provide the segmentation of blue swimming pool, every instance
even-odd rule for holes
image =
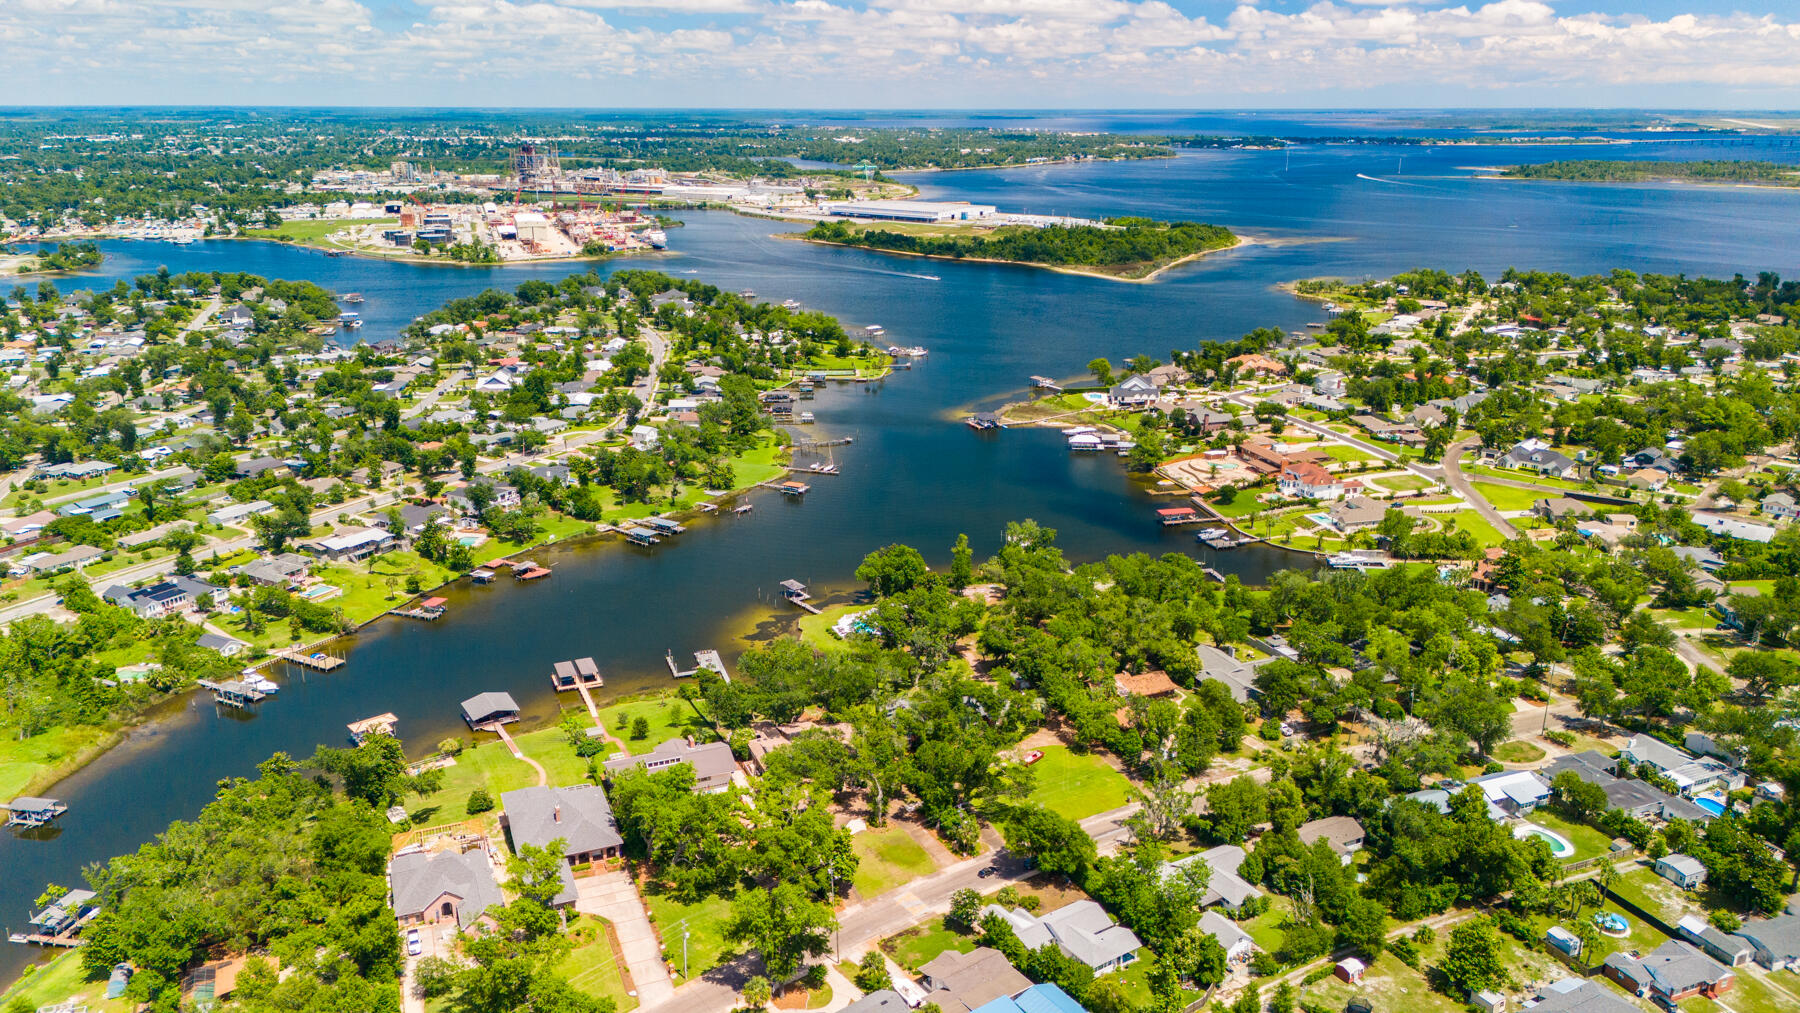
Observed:
[[[1695,798],[1695,803],[1716,817],[1723,815],[1725,808],[1723,802],[1717,799],[1706,797]]]

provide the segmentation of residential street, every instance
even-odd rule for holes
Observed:
[[[1461,459],[1464,453],[1479,443],[1473,440],[1465,440],[1447,446],[1442,459],[1444,479],[1451,489],[1472,505],[1480,516],[1496,528],[1501,535],[1508,540],[1518,537],[1519,532],[1493,505],[1473,490],[1467,477],[1461,469]]]

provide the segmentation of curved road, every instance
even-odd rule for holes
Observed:
[[[1498,530],[1503,537],[1509,541],[1519,536],[1519,532],[1494,506],[1472,489],[1469,480],[1462,471],[1460,463],[1463,455],[1479,442],[1474,440],[1463,440],[1447,447],[1442,458],[1444,478],[1449,487],[1473,506],[1479,515]]]

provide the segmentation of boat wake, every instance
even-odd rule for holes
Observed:
[[[1356,173],[1356,177],[1360,179],[1381,183],[1393,185],[1399,185],[1417,187],[1422,186],[1422,184],[1410,183],[1402,181],[1382,179],[1360,173]]]

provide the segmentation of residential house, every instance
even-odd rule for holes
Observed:
[[[1672,1004],[1695,995],[1715,999],[1735,985],[1735,972],[1707,956],[1692,944],[1683,940],[1670,940],[1639,959],[1623,951],[1611,953],[1602,964],[1602,973],[1629,991],[1639,996]]]
[[[1654,492],[1659,491],[1667,485],[1670,476],[1661,470],[1647,468],[1631,471],[1625,475],[1625,482],[1633,488]]]
[[[1389,508],[1387,504],[1362,495],[1353,495],[1332,505],[1327,511],[1331,524],[1341,532],[1347,534],[1374,528],[1380,524]]]
[[[257,456],[237,459],[234,463],[234,476],[240,479],[258,477],[272,472],[281,473],[291,470],[286,462],[270,456]]]
[[[1749,962],[1755,954],[1755,947],[1747,940],[1739,936],[1726,933],[1698,915],[1689,914],[1682,917],[1677,924],[1677,931],[1684,938],[1698,947],[1709,957],[1729,967],[1739,967]]]
[[[1259,353],[1248,353],[1229,358],[1226,363],[1238,366],[1237,375],[1241,377],[1285,376],[1288,371],[1286,366],[1279,361]]]
[[[389,879],[392,905],[401,927],[453,921],[459,930],[465,930],[483,918],[490,909],[504,904],[505,900],[496,882],[485,848],[467,851],[415,852],[396,856],[389,865]]]
[[[1231,653],[1209,644],[1200,644],[1197,649],[1200,667],[1199,678],[1217,681],[1226,686],[1235,700],[1241,703],[1252,699],[1260,695],[1254,684],[1256,669],[1270,658],[1248,663],[1239,660]]]
[[[1660,470],[1666,475],[1673,475],[1680,470],[1677,462],[1660,449],[1645,448],[1627,456],[1622,460],[1625,466],[1636,469],[1641,468]]]
[[[1565,455],[1552,449],[1541,440],[1532,439],[1519,443],[1501,457],[1499,462],[1502,467],[1524,470],[1549,477],[1566,478],[1575,468],[1575,462]]]
[[[1754,523],[1703,511],[1697,511],[1692,516],[1693,521],[1711,534],[1722,535],[1765,544],[1771,542],[1778,530],[1774,526]]]
[[[1351,417],[1350,421],[1367,432],[1376,439],[1389,442],[1399,442],[1408,444],[1423,443],[1423,437],[1420,427],[1414,422],[1396,422],[1373,415],[1364,414]]]
[[[607,779],[625,770],[638,767],[654,772],[682,763],[688,763],[694,770],[694,791],[704,793],[717,793],[728,789],[738,768],[729,745],[721,742],[695,743],[692,738],[677,737],[666,740],[648,754],[618,756],[604,761]]]
[[[237,567],[235,572],[262,586],[285,587],[306,574],[313,560],[296,553],[284,552],[275,556],[261,558]]]
[[[1682,794],[1692,797],[1714,789],[1736,790],[1746,785],[1743,773],[1711,757],[1698,757],[1647,734],[1638,734],[1627,740],[1620,753],[1621,759],[1635,766],[1646,765],[1675,783]]]
[[[1215,911],[1208,910],[1202,913],[1198,926],[1201,932],[1211,936],[1226,954],[1227,967],[1232,968],[1248,962],[1256,949],[1254,941],[1238,924]]]
[[[1081,900],[1039,917],[1019,908],[1009,910],[997,904],[989,904],[981,910],[981,918],[994,915],[1009,923],[1020,942],[1030,951],[1053,943],[1067,956],[1084,964],[1098,976],[1120,969],[1136,959],[1136,954],[1143,944],[1130,929],[1116,923],[1100,904],[1092,900]]]
[[[1548,783],[1534,771],[1501,771],[1472,779],[1470,784],[1480,789],[1490,804],[1509,816],[1517,816],[1531,812],[1549,797],[1550,791]]]
[[[60,553],[37,552],[17,560],[15,566],[29,573],[39,575],[53,574],[66,569],[76,569],[105,555],[105,550],[94,546],[79,545]]]
[[[1531,1007],[1532,1013],[1642,1013],[1642,1009],[1601,984],[1585,978],[1569,977],[1542,987]]]
[[[1765,515],[1778,520],[1793,520],[1800,515],[1800,507],[1792,494],[1785,492],[1776,492],[1765,496],[1761,502],[1761,509]]]
[[[275,511],[275,507],[271,502],[264,500],[256,500],[246,503],[233,503],[210,512],[206,515],[208,522],[215,525],[228,526],[239,526],[247,522],[251,517]]]
[[[1752,946],[1755,962],[1773,971],[1800,968],[1800,913],[1791,911],[1772,918],[1757,918],[1745,922],[1735,934],[1743,938]]]
[[[969,1013],[997,999],[1014,996],[1032,987],[1032,982],[1011,965],[1002,952],[990,947],[978,947],[967,953],[947,950],[921,967],[922,983],[926,993],[925,1001],[937,1004],[944,1013]]]
[[[1614,760],[1597,751],[1589,750],[1561,756],[1540,772],[1552,781],[1564,771],[1570,771],[1583,781],[1601,787],[1606,794],[1609,808],[1622,810],[1635,818],[1643,820],[1680,818],[1701,822],[1712,819],[1712,815],[1689,800],[1667,793],[1643,780],[1617,777],[1613,774]]]
[[[1112,404],[1118,407],[1142,407],[1158,400],[1160,396],[1160,387],[1156,382],[1142,375],[1135,375],[1110,388],[1108,392],[1108,397]]]
[[[380,528],[359,527],[344,530],[328,536],[302,543],[301,547],[324,559],[339,562],[357,562],[387,550],[394,545],[394,537]]]
[[[114,604],[129,609],[142,618],[156,618],[181,612],[191,607],[205,595],[221,596],[222,589],[204,581],[177,575],[140,589],[134,589],[121,585],[114,585],[104,592],[103,597]]]
[[[1200,904],[1202,908],[1218,906],[1232,912],[1239,910],[1246,901],[1262,896],[1260,889],[1241,878],[1237,873],[1246,855],[1242,847],[1226,844],[1163,865],[1161,871],[1165,878],[1181,874],[1184,867],[1196,861],[1203,862],[1210,872],[1209,880],[1201,895]]]
[[[1706,868],[1699,860],[1685,854],[1671,853],[1657,860],[1653,870],[1660,876],[1685,889],[1697,889],[1704,884],[1707,874]]]
[[[1349,864],[1352,855],[1363,847],[1365,836],[1364,828],[1356,819],[1346,816],[1332,816],[1310,821],[1298,827],[1297,834],[1303,844],[1310,846],[1322,840],[1341,858],[1344,864]]]
[[[1086,1013],[1085,1009],[1055,983],[1038,983],[1012,996],[996,998],[976,1009],[973,1013]]]
[[[509,831],[514,848],[524,844],[545,847],[558,838],[563,840],[563,855],[568,865],[573,866],[618,857],[623,843],[605,791],[599,785],[583,784],[569,787],[527,787],[503,793],[500,800],[502,809],[501,825]]]
[[[196,641],[199,647],[213,650],[227,658],[234,657],[246,650],[250,645],[243,641],[227,636],[223,636],[205,631]]]
[[[1568,497],[1554,497],[1535,500],[1531,508],[1533,514],[1553,523],[1569,518],[1586,516],[1593,508],[1585,502]]]
[[[912,1008],[900,994],[890,989],[882,989],[866,995],[847,1006],[839,1013],[911,1013]]]
[[[1283,465],[1277,481],[1278,491],[1285,496],[1321,501],[1339,499],[1344,493],[1344,486],[1332,474],[1316,464],[1301,462],[1293,462]]]

